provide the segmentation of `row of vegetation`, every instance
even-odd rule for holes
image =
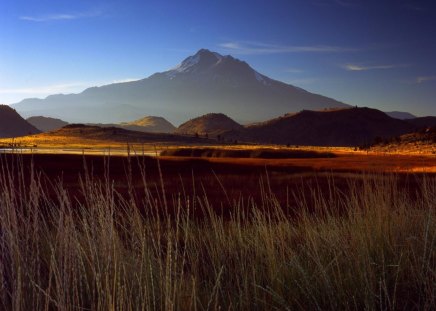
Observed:
[[[117,192],[109,174],[97,178],[89,172],[81,176],[81,194],[73,197],[60,180],[49,180],[33,169],[24,167],[17,156],[13,161],[1,161],[0,172],[0,310],[295,310],[432,310],[436,304],[435,284],[436,262],[435,249],[436,227],[434,212],[436,204],[436,182],[434,177],[424,177],[417,192],[409,191],[399,184],[393,175],[366,176],[359,185],[350,179],[350,191],[345,194],[332,183],[328,194],[312,188],[310,200],[295,189],[296,206],[288,206],[279,203],[267,183],[252,191],[262,191],[262,200],[256,202],[249,198],[227,202],[223,189],[223,202],[210,202],[205,192],[173,194],[171,203],[165,197],[165,177],[160,180],[159,192],[153,195],[143,170],[143,183],[140,187],[131,183],[131,173],[127,173],[126,180],[130,195],[124,196]],[[230,218],[220,217],[216,211],[222,208],[230,209]],[[194,216],[194,210],[202,210],[204,216],[200,219]]]
[[[220,158],[224,157],[229,158],[255,158],[274,159],[297,158],[332,158],[337,156],[333,153],[329,152],[319,152],[307,150],[293,150],[260,148],[246,149],[235,149],[213,148],[185,148],[167,149],[162,151],[161,156],[197,157],[213,157]]]

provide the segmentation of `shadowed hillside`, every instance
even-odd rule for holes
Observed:
[[[40,133],[40,131],[21,117],[15,110],[10,107],[6,105],[0,105],[0,138],[16,137]]]
[[[403,120],[416,118],[416,116],[408,112],[396,111],[392,111],[388,112],[385,112],[387,115],[393,118],[399,119]]]
[[[250,126],[242,131],[232,131],[224,134],[227,138],[264,143],[302,145],[335,146],[356,146],[373,143],[376,138],[387,138],[404,134],[413,131],[416,127],[404,121],[392,118],[379,110],[367,108],[353,108],[348,109],[325,111],[312,111],[304,110],[299,113],[287,115],[268,121]]]
[[[35,116],[27,119],[27,123],[28,122],[38,129],[43,132],[47,132],[49,131],[56,130],[65,126],[69,123],[59,119],[41,116]]]
[[[411,124],[420,129],[423,128],[432,127],[436,127],[436,117],[432,116],[429,116],[425,117],[419,117],[411,119],[407,119],[406,121]]]

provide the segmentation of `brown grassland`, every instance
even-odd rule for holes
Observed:
[[[215,147],[226,151],[212,157],[173,156],[183,145],[138,144],[129,146],[127,157],[125,143],[80,140],[60,145],[50,141],[36,143],[25,138],[21,145],[39,145],[32,153],[0,154],[0,309],[5,310],[434,310],[436,303],[436,223],[434,214],[436,205],[436,157],[431,154],[397,154],[355,151],[349,148],[285,148],[232,145]],[[259,155],[259,149],[293,153],[295,158],[233,158],[228,156],[248,149]],[[111,156],[89,155],[84,151],[111,147]],[[84,155],[56,154],[55,150],[69,147]],[[167,156],[151,157],[141,155],[150,152],[166,152]],[[322,152],[325,156],[308,157],[306,152]],[[0,142],[7,146],[7,139]]]

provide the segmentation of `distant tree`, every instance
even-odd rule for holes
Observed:
[[[195,134],[196,139],[197,138],[199,138],[199,135],[197,131]]]
[[[209,138],[208,133],[205,133],[205,138],[208,139]]]

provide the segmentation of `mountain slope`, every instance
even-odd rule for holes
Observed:
[[[3,138],[16,137],[40,133],[40,131],[30,124],[19,115],[15,110],[10,107],[6,105],[0,105],[0,137]]]
[[[60,118],[71,122],[106,123],[117,123],[121,120],[134,119],[139,115],[162,115],[177,125],[194,116],[214,112],[222,112],[230,115],[240,122],[253,122],[271,118],[279,114],[306,109],[322,109],[332,107],[347,107],[348,105],[326,97],[308,92],[300,88],[271,79],[257,72],[246,63],[230,56],[223,56],[217,53],[202,49],[194,55],[187,58],[179,65],[171,70],[154,74],[146,79],[130,82],[113,84],[87,89],[80,94],[60,95],[53,95],[43,99],[26,99],[13,106],[24,115],[43,115]]]
[[[395,111],[391,111],[389,112],[384,112],[390,117],[402,120],[411,119],[416,118],[416,116],[408,112]]]
[[[28,118],[25,120],[34,126],[34,127],[43,132],[46,132],[58,129],[68,124],[68,123],[64,121],[59,119],[41,116],[36,116]]]
[[[413,131],[415,127],[405,121],[392,118],[379,110],[367,108],[353,108],[349,109],[326,111],[311,111],[305,110],[299,113],[288,115],[248,127],[242,131],[233,131],[224,134],[225,138],[244,140],[265,143],[302,145],[337,146],[356,146],[372,143],[377,137],[386,138],[401,135]]]
[[[210,113],[205,115],[192,119],[184,123],[178,127],[175,133],[183,134],[196,135],[194,134],[202,135],[217,136],[225,132],[233,130],[242,130],[243,126],[239,124],[224,114],[220,113]]]
[[[436,127],[436,117],[434,116],[429,116],[425,117],[419,117],[411,119],[407,119],[406,121],[411,124],[412,124],[418,128],[418,129],[422,128],[431,127]]]

